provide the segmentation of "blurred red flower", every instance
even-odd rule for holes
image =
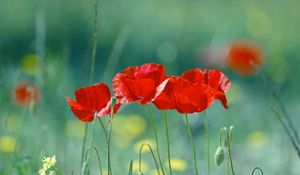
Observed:
[[[244,41],[238,41],[231,43],[231,44],[228,49],[228,53],[226,59],[225,57],[226,63],[230,69],[237,73],[241,75],[247,76],[255,74],[257,70],[263,66],[263,54],[261,50],[258,46],[253,43],[248,42]]]
[[[31,83],[27,82],[23,82],[19,84],[18,84],[15,89],[15,98],[17,103],[24,106],[27,106],[33,103],[33,102],[36,103],[40,101],[40,93],[39,88],[35,85]]]
[[[200,112],[204,110],[210,106],[214,99],[213,93],[211,88],[204,84],[195,84],[188,80],[183,77],[170,77],[163,82],[157,89],[157,93],[153,100],[153,104],[159,109],[164,110],[176,109],[179,113],[187,113]]]
[[[230,80],[221,72],[218,70],[210,70],[192,69],[184,72],[181,76],[195,84],[203,84],[207,85],[211,87],[215,98],[221,101],[223,106],[227,109],[228,108],[227,101],[225,94],[229,89],[231,84]]]
[[[149,102],[151,102],[151,100],[155,95],[156,89],[159,84],[166,78],[164,72],[165,74],[165,67],[159,64],[147,63],[149,64],[144,64],[140,66],[130,67],[127,68],[120,73],[117,74],[113,79],[113,90],[115,95],[117,99],[121,104],[125,104],[130,103],[136,101],[144,105]]]
[[[93,85],[84,87],[79,89],[75,91],[75,95],[76,101],[73,100],[67,97],[66,98],[67,101],[74,115],[80,120],[85,122],[89,122],[93,121],[95,113],[98,117],[103,117],[110,114],[112,105],[111,96],[111,94],[109,88],[106,84],[102,83],[100,83]],[[115,104],[113,112],[116,113],[120,107],[119,103]]]

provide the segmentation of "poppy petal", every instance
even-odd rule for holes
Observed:
[[[213,89],[213,93],[214,93],[216,99],[220,100],[222,104],[226,110],[228,108],[227,101],[225,94],[229,89],[230,87],[231,82],[230,81],[223,73],[218,70],[205,70],[197,69],[193,69],[191,70],[185,71],[182,75],[184,78],[195,84],[205,84],[209,86]]]
[[[85,122],[89,122],[93,121],[94,117],[94,115],[93,111],[92,111],[88,109],[84,106],[71,99],[67,97],[65,97],[71,109],[71,110],[76,117],[80,120]]]
[[[206,109],[212,103],[214,98],[210,87],[202,84],[194,84],[187,80],[181,77],[173,77],[164,81],[158,88],[156,96],[153,100],[153,104],[159,109],[165,110],[168,109],[175,109],[181,113],[187,113],[200,112]]]
[[[99,84],[96,84],[82,88],[79,89],[75,91],[75,96],[78,103],[85,106],[91,110],[93,111],[97,111],[101,109],[106,106],[106,105],[110,100],[111,96],[109,88],[106,84],[102,83],[97,83]]]
[[[129,67],[124,70],[116,75],[113,80],[113,90],[115,95],[119,102],[123,104],[130,103],[136,101],[140,102],[141,104],[145,104],[151,101],[155,94],[156,87],[165,79],[165,74],[164,76],[165,69],[163,65],[150,63],[139,66],[133,67]]]

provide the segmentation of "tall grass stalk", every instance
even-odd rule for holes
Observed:
[[[258,77],[262,80],[265,85],[266,90],[271,93],[272,98],[277,101],[277,102],[282,113],[281,118],[280,124],[281,124],[288,134],[288,136],[292,143],[294,148],[296,151],[299,158],[300,160],[300,151],[298,151],[300,146],[300,140],[298,132],[291,119],[282,101],[277,92],[276,92],[271,84],[271,80],[268,79],[266,74],[265,74],[261,71],[259,72],[257,72]],[[258,66],[254,65],[255,68]]]
[[[90,71],[89,84],[91,84],[93,79],[94,69],[96,60],[97,42],[98,24],[98,4],[97,0],[94,0],[94,29],[93,38],[92,53],[91,64]],[[81,168],[83,168],[84,155],[85,153],[87,141],[88,133],[88,125],[86,122],[84,128],[85,128],[85,132],[83,140],[82,152],[81,157]]]

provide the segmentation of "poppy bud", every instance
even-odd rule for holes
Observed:
[[[224,152],[223,148],[219,146],[216,151],[215,156],[215,161],[218,166],[224,161]]]
[[[111,104],[113,109],[116,104],[116,100],[117,102],[116,97],[111,97]]]

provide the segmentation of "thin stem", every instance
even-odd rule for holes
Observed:
[[[152,126],[155,138],[156,144],[157,150],[156,148],[157,152],[157,153],[160,165],[163,175],[165,175],[164,168],[163,170],[163,165],[161,159],[160,153],[159,150],[159,146],[157,132],[156,127],[154,122],[154,118],[151,110],[149,106],[150,105],[147,105],[147,109],[150,117],[151,125]]]
[[[272,96],[278,103],[281,110],[283,114],[284,120],[285,118],[286,124],[283,120],[283,124],[286,125],[288,125],[289,128],[291,129],[292,133],[290,133],[292,137],[289,138],[295,141],[292,142],[294,142],[299,145],[300,145],[300,141],[298,133],[295,126],[294,127],[293,123],[290,118],[282,101],[274,89],[270,84],[266,76],[262,71],[260,74],[258,74],[261,79],[265,84],[265,87],[270,91]],[[293,133],[293,137],[292,135]]]
[[[85,123],[84,128],[85,134],[84,132],[83,144],[82,148],[81,163],[81,169],[82,175],[83,175],[83,171],[84,157],[85,150],[86,144],[87,139],[88,127],[87,123]]]
[[[207,114],[205,110],[204,113],[204,121],[205,127],[206,139],[207,155],[207,161],[208,175],[210,175],[210,145],[209,130],[208,123]]]
[[[227,161],[226,174],[229,175],[230,173],[230,159],[228,155],[227,158],[228,156]]]
[[[109,130],[108,133],[105,127],[101,118],[99,117],[98,116],[98,120],[105,135],[107,148],[108,166],[108,175],[109,175],[113,172],[111,172],[110,161],[110,138],[112,121],[110,119],[109,122],[110,124],[108,130]],[[111,119],[113,114],[111,112],[111,117],[110,117]]]
[[[164,112],[165,125],[167,140],[167,146],[168,156],[168,160],[170,175],[172,175],[171,159],[170,148],[169,132],[168,125],[167,111]]]
[[[192,146],[192,148],[194,159],[194,167],[196,175],[198,175],[197,162],[197,157],[195,147],[194,141],[190,127],[189,120],[188,121],[188,116],[189,115],[185,114],[186,122],[186,124],[188,132]]]
[[[149,144],[145,143],[143,143],[140,148],[139,153],[139,170],[140,174],[142,172],[141,168],[142,152],[143,149],[145,145],[146,146],[148,147],[150,151],[156,167],[158,174],[159,175],[160,175],[160,172],[158,164],[156,159],[152,148]]]
[[[102,175],[102,168],[100,158],[99,153],[96,147],[94,146],[90,146],[86,151],[85,157],[85,161],[88,161],[88,154],[91,149],[93,149],[94,150],[96,154],[99,167],[100,173],[100,175]]]
[[[98,116],[98,120],[102,128],[105,135],[106,140],[108,137],[107,131],[105,127],[101,118],[99,117]]]
[[[133,160],[130,161],[129,170],[129,175],[132,175],[132,171],[134,170],[132,170],[133,164]]]
[[[94,3],[95,10],[94,13],[95,14],[94,19],[94,27],[93,40],[92,55],[90,71],[89,84],[93,83],[92,82],[94,70],[96,58],[97,42],[98,23],[98,5],[97,0],[95,0]],[[88,132],[88,125],[89,124],[85,123],[85,132],[83,140],[82,152],[81,159],[81,168],[83,165],[84,153],[86,148],[86,144]]]
[[[275,108],[271,108],[276,117],[276,118],[282,126],[286,132],[291,141],[293,146],[296,151],[299,158],[300,158],[300,149],[296,142],[295,141],[292,137],[292,135],[289,130],[287,126],[284,123],[282,119],[282,117],[281,113],[278,112]]]
[[[262,175],[264,175],[264,174],[263,170],[259,167],[255,167],[257,168],[254,168],[251,174],[252,175],[254,175],[255,171],[258,170],[260,171]]]
[[[226,134],[228,145],[228,153],[230,164],[232,175],[235,175],[234,171],[232,158],[231,153],[231,139],[229,135],[228,130]]]
[[[94,29],[93,38],[92,51],[92,55],[91,64],[90,73],[89,84],[91,84],[93,78],[95,63],[96,59],[97,43],[98,24],[98,4],[97,0],[94,0]]]
[[[111,165],[110,150],[111,133],[112,129],[113,117],[113,112],[111,112],[111,114],[109,122],[110,124],[109,123],[108,133],[107,146],[108,160],[107,158],[108,162],[108,175],[111,175],[112,173]],[[113,111],[113,106],[112,109]]]

